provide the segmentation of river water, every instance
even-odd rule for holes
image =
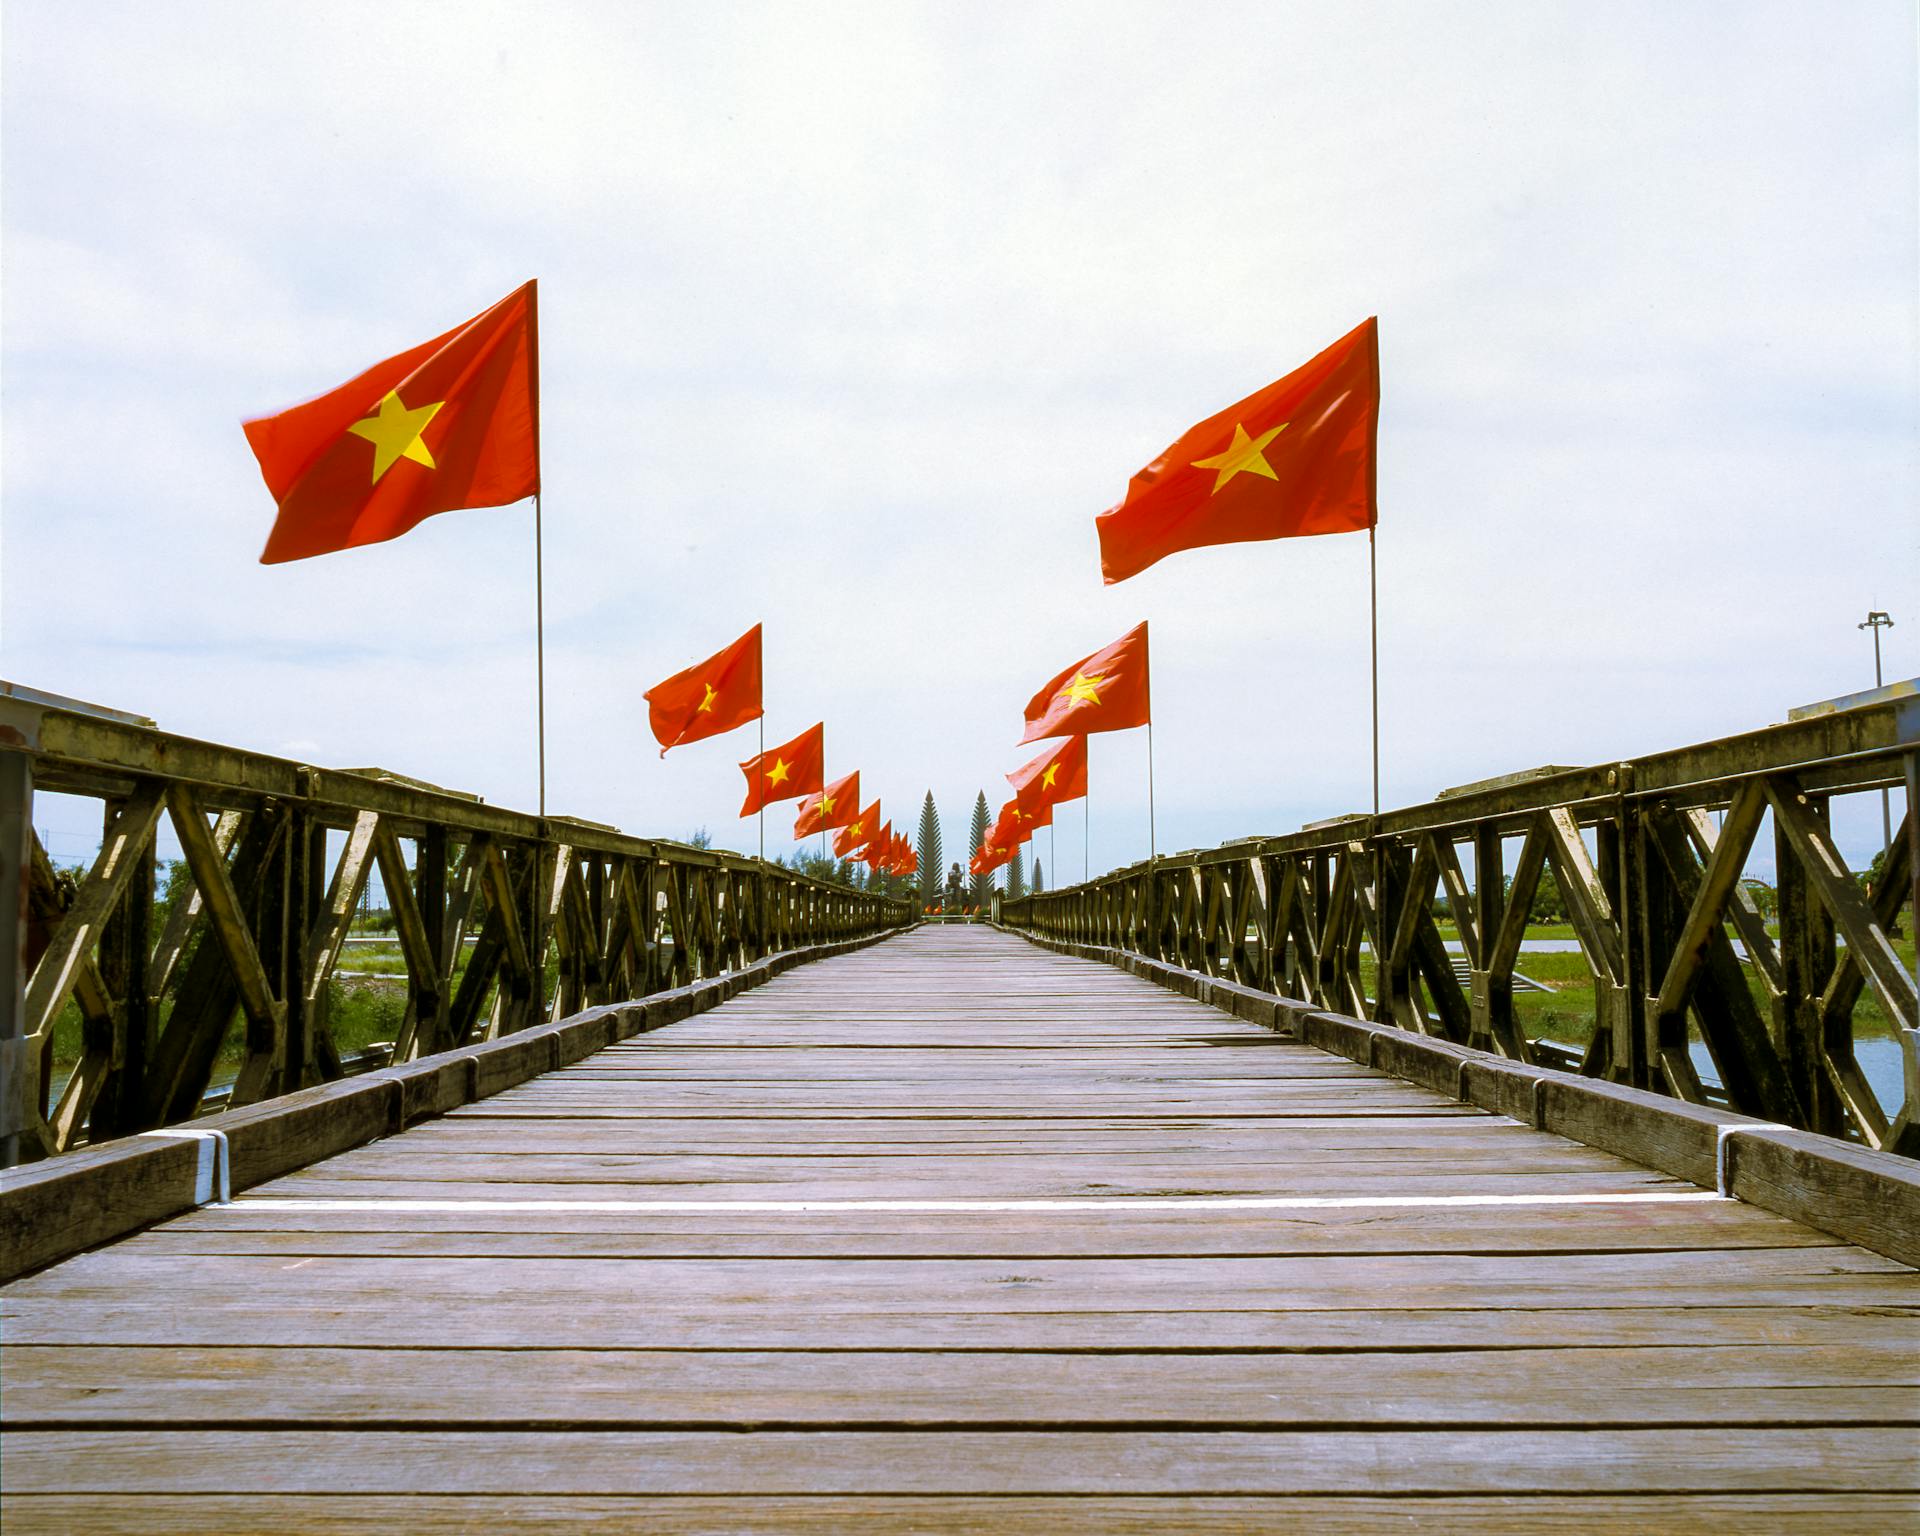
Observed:
[[[1904,1098],[1904,1078],[1899,1041],[1889,1036],[1874,1036],[1855,1039],[1855,1056],[1873,1092],[1890,1118],[1898,1113]],[[1580,943],[1573,939],[1523,939],[1521,953],[1554,954],[1580,953]],[[1704,1042],[1695,1040],[1690,1043],[1690,1055],[1702,1080],[1715,1086],[1723,1086]],[[1465,951],[1457,940],[1446,943],[1449,954],[1461,954]],[[1732,940],[1737,952],[1744,958],[1745,951],[1738,940]]]

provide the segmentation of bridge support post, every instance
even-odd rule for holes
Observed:
[[[316,965],[314,935],[325,900],[326,860],[326,828],[315,819],[305,799],[293,801],[289,811],[285,955],[287,968],[285,1046],[277,1093],[288,1093],[319,1080],[318,1014],[324,1007],[324,996],[317,1001],[308,983]]]
[[[1782,992],[1775,1021],[1780,1055],[1792,1090],[1805,1112],[1808,1129],[1831,1135],[1844,1133],[1845,1117],[1825,1069],[1820,1000],[1836,966],[1837,950],[1833,920],[1813,890],[1788,833],[1775,818],[1776,871]],[[1824,827],[1828,817],[1827,804],[1822,800],[1812,802],[1815,819]]]
[[[1497,825],[1485,823],[1475,829],[1475,919],[1481,949],[1480,964],[1470,970],[1471,1027],[1468,1044],[1477,1049],[1494,1051],[1496,1037],[1512,1026],[1511,972],[1497,974],[1488,963],[1505,915],[1504,846]]]
[[[135,857],[134,873],[104,926],[98,949],[98,963],[113,1008],[107,1036],[109,1067],[89,1114],[89,1139],[98,1140],[142,1129],[141,1087],[154,1042],[155,1006],[147,985],[147,958],[151,949],[157,863],[155,839],[148,839]]]
[[[28,949],[28,900],[32,838],[33,775],[31,759],[23,752],[0,749],[0,913],[6,929],[0,941],[0,1167],[18,1166],[20,1135],[29,1123],[28,1097],[37,1076],[27,1061],[25,993],[30,972]]]

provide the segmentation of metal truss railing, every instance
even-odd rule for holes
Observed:
[[[1148,861],[1070,888],[999,902],[1002,922],[1064,939],[1122,948],[1334,1010],[1606,1079],[1920,1156],[1920,1012],[1915,979],[1894,946],[1900,916],[1914,904],[1916,834],[1910,816],[1895,833],[1871,890],[1848,869],[1829,830],[1832,799],[1905,783],[1913,805],[1920,701],[1908,683],[1757,732],[1605,766],[1544,770],[1454,790],[1426,804]],[[1538,884],[1550,868],[1592,981],[1592,1040],[1579,1052],[1526,1034],[1516,1014],[1513,979]],[[1902,1048],[1904,1103],[1889,1116],[1856,1059],[1855,1007],[1870,990]],[[1763,918],[1742,876],[1758,837],[1771,824],[1778,919]],[[1440,897],[1467,965],[1464,984],[1454,970],[1435,904]],[[1698,1031],[1721,1085],[1704,1084],[1689,1047]]]
[[[832,885],[754,859],[624,835],[614,829],[561,817],[541,819],[375,770],[335,771],[166,734],[132,718],[10,689],[0,699],[0,908],[20,914],[0,965],[0,1163],[24,1161],[190,1117],[200,1109],[222,1052],[237,1035],[242,1049],[228,1103],[249,1104],[339,1076],[348,1068],[328,1023],[334,981],[363,890],[377,868],[405,966],[406,1011],[387,1059],[405,1061],[735,969],[774,952],[868,934],[911,921],[911,904]],[[104,831],[98,856],[78,879],[55,870],[32,830],[35,790],[99,800]],[[156,902],[156,843],[163,821],[170,824],[192,878],[162,918]],[[53,1026],[70,1001],[80,1015],[84,1051],[62,1083],[53,1071]]]

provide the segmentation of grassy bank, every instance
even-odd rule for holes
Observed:
[[[403,1022],[407,1004],[407,970],[397,942],[391,945],[352,945],[344,952],[339,969],[357,974],[336,977],[329,985],[328,1017],[332,1035],[341,1056],[355,1055],[371,1045],[395,1041]],[[82,1058],[84,1043],[83,1023],[77,1006],[70,1000],[56,1019],[53,1030],[53,1060],[55,1081],[63,1081]],[[216,1058],[215,1081],[234,1074],[244,1059],[244,1024],[237,1015]],[[174,1004],[170,996],[161,1001],[159,1026],[164,1030]],[[455,985],[465,972],[466,954],[456,964]]]
[[[1516,1016],[1528,1038],[1542,1038],[1582,1046],[1591,1040],[1595,1027],[1595,987],[1588,963],[1583,953],[1522,953],[1515,972],[1546,987],[1550,991],[1516,990],[1513,1000]],[[1858,1038],[1891,1038],[1895,1025],[1871,989],[1863,990],[1853,1012],[1853,1032]],[[1742,970],[1755,1005],[1763,1018],[1769,1017],[1770,1004],[1767,991],[1756,969],[1743,962]],[[1525,936],[1530,940],[1574,939],[1573,929],[1562,923],[1530,926]],[[1910,973],[1915,965],[1915,947],[1911,938],[1894,941],[1903,964]],[[1374,963],[1369,955],[1363,961],[1363,973],[1370,996],[1373,991]],[[1458,936],[1450,926],[1442,926],[1442,936],[1451,941]]]

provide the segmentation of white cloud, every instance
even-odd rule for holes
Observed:
[[[1600,760],[1757,725],[1864,680],[1866,603],[1895,611],[1889,671],[1920,671],[1914,21],[1902,5],[1802,6],[742,6],[12,5],[4,64],[4,536],[0,628],[7,672],[249,746],[309,741],[323,761],[379,764],[523,805],[532,799],[529,520],[525,508],[443,516],[393,545],[283,568],[254,563],[270,514],[237,422],[317,390],[484,305],[530,274],[542,278],[552,802],[642,831],[728,835],[746,737],[655,758],[637,696],[649,682],[765,619],[775,732],[827,718],[831,751],[908,814],[931,783],[957,844],[976,788],[997,796],[1027,694],[1058,666],[1148,615],[1156,637],[1162,845],[1291,826],[1366,798],[1365,543],[1344,538],[1180,556],[1116,590],[1099,587],[1090,521],[1181,428],[1296,363],[1371,312],[1384,317],[1382,652],[1388,800],[1543,761]],[[1105,741],[1096,753],[1095,863],[1141,852],[1143,742]]]

